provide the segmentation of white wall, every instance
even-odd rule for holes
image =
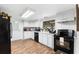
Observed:
[[[75,39],[74,48],[74,52],[75,54],[79,54],[79,31],[77,31],[77,38]]]
[[[12,24],[11,34],[12,36],[11,40],[16,40],[24,38],[23,37],[23,30],[22,32],[23,28],[23,24],[21,22],[12,20],[11,22]]]
[[[37,21],[33,22],[24,22],[24,27],[41,27],[42,29],[42,21]]]
[[[76,30],[76,21],[74,21],[75,14],[75,10],[73,9],[68,10],[63,12],[59,12],[61,13],[56,14],[55,19],[56,20],[55,23],[55,29],[72,29]],[[70,22],[62,22],[64,21],[72,21]]]
[[[77,33],[77,37],[75,38],[74,47],[74,52],[75,54],[79,54],[79,30]]]
[[[12,25],[12,34],[11,32],[12,36],[12,40],[11,38],[12,42],[14,40],[23,39],[23,22],[19,21],[14,21],[16,20],[12,21],[14,20],[11,21]],[[24,27],[41,27],[42,29],[42,22],[40,21],[36,21],[38,22],[24,22]],[[27,36],[26,34],[25,36]]]
[[[73,22],[61,23],[56,23],[55,25],[55,29],[71,29],[76,30],[76,22],[72,21]]]

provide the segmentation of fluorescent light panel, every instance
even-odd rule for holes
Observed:
[[[22,16],[22,18],[26,18],[34,14],[34,12],[30,10],[27,10]]]

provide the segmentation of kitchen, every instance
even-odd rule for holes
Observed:
[[[1,9],[7,13],[12,16],[11,19],[11,42],[21,40],[27,40],[32,39],[38,43],[42,44],[49,48],[54,49],[54,42],[55,44],[54,40],[54,36],[57,32],[60,28],[61,29],[66,30],[64,29],[70,30],[74,30],[76,33],[76,15],[75,10],[76,12],[75,7],[75,5],[73,4],[62,4],[64,5],[60,4],[36,4],[38,5],[32,4],[34,5],[30,4],[23,4],[25,5],[19,4],[13,4],[9,5],[3,4],[4,5],[0,5],[2,7]],[[76,34],[74,34],[75,39],[76,38]],[[20,42],[19,44],[21,44]],[[11,8],[12,7],[14,8]]]

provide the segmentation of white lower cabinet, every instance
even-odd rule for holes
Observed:
[[[47,45],[47,38],[48,40],[47,34],[43,33],[39,33],[39,42],[45,45]]]
[[[47,41],[48,47],[53,48],[54,48],[54,35],[50,34],[48,36],[48,43]]]
[[[48,33],[44,33],[42,32],[40,33],[39,34],[39,42],[51,48],[54,48],[54,39],[53,34]]]
[[[43,34],[41,33],[39,33],[39,42],[43,44]]]
[[[34,32],[24,32],[24,39],[26,39],[30,38],[34,39]]]
[[[42,37],[43,44],[47,46],[48,44],[47,43],[48,39],[48,35],[47,34],[43,34]]]

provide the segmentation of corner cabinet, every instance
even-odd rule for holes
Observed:
[[[39,32],[39,42],[51,48],[54,48],[54,35],[48,32]]]
[[[30,39],[28,38],[34,39],[34,32],[30,31],[26,31],[25,33],[24,31],[24,39]]]

